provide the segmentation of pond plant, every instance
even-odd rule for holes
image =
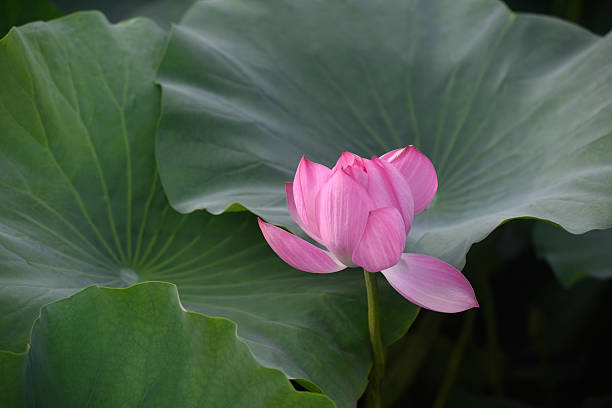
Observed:
[[[493,299],[485,275],[495,267],[488,254],[465,261],[470,248],[507,222],[518,218],[544,220],[553,225],[538,224],[533,235],[536,252],[549,261],[563,285],[570,287],[590,275],[602,279],[612,275],[608,246],[612,222],[612,40],[558,19],[512,12],[498,0],[248,0],[158,2],[154,8],[134,8],[158,20],[140,17],[112,23],[99,11],[83,11],[56,18],[58,9],[39,6],[52,20],[13,27],[0,42],[0,407],[89,407],[357,407],[394,406],[395,363],[418,370],[442,320],[454,315],[428,314],[416,334],[411,328],[422,308],[461,315],[467,323],[448,361],[447,378],[434,405],[444,407],[475,317],[484,316],[491,360],[497,363]],[[407,338],[416,345],[390,361],[384,355]],[[183,16],[169,30],[163,16]],[[533,312],[531,322],[537,335],[539,313]],[[512,300],[520,304],[522,292],[512,291]]]

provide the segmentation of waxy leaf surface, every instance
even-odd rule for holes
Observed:
[[[174,209],[187,213],[203,207],[216,214],[237,202],[270,222],[295,228],[286,209],[284,183],[291,180],[301,156],[331,166],[343,150],[368,157],[413,144],[431,159],[439,175],[439,191],[428,209],[416,216],[405,250],[431,255],[462,268],[467,250],[505,220],[520,217],[549,219],[575,234],[612,225],[612,37],[599,37],[576,26],[548,17],[512,14],[500,1],[404,0],[306,1],[298,0],[231,0],[197,2],[173,31],[157,80],[162,84],[163,114],[158,134],[157,154],[162,182]]]
[[[92,286],[70,297],[43,307],[40,318],[34,323],[30,349],[24,357],[0,352],[0,371],[3,375],[2,380],[15,384],[13,395],[0,394],[0,402],[6,407],[77,407],[108,408],[141,406],[152,407],[262,407],[286,407],[333,408],[334,404],[325,395],[295,391],[286,377],[279,371],[263,367],[255,360],[248,347],[236,337],[236,325],[226,319],[209,317],[182,310],[175,285],[155,282],[139,284],[126,289],[111,289]],[[27,390],[21,401],[14,398],[14,391]],[[7,364],[12,365],[12,372],[1,368]]]
[[[287,376],[312,381],[342,407],[353,406],[366,386],[371,360],[367,326],[367,310],[362,272],[353,270],[322,277],[291,269],[268,248],[252,214],[240,213],[213,216],[203,211],[184,216],[169,207],[157,173],[154,151],[155,127],[159,116],[160,93],[153,80],[165,43],[164,33],[153,22],[139,18],[112,26],[98,13],[80,13],[48,23],[36,23],[14,30],[0,42],[0,77],[6,79],[0,89],[0,324],[0,349],[22,352],[41,306],[94,284],[122,288],[148,279],[176,283],[184,306],[189,310],[228,318],[237,323],[239,335],[262,364],[282,370]],[[383,323],[387,344],[405,332],[419,311],[382,281]]]

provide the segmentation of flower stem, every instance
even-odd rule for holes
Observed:
[[[373,366],[368,387],[366,391],[366,402],[365,406],[368,408],[382,408],[382,398],[381,394],[382,386],[382,380],[384,372],[385,356],[381,335],[378,298],[377,283],[377,273],[373,273],[369,272],[364,269],[368,306],[368,320],[370,339],[373,356]]]

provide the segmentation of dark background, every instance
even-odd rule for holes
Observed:
[[[391,407],[498,407],[505,408],[536,407],[601,408],[612,407],[612,331],[609,314],[612,309],[612,287],[609,282],[590,279],[582,280],[570,289],[564,289],[555,277],[549,265],[536,256],[532,240],[532,230],[537,220],[519,220],[506,223],[470,251],[465,273],[473,284],[481,305],[480,309],[456,315],[443,315],[423,310],[410,332],[389,350],[385,388],[385,405]],[[112,22],[139,15],[151,17],[167,28],[167,21],[177,21],[194,0],[126,0],[122,1],[98,0],[0,0],[0,37],[12,27],[36,20],[48,20],[76,10],[97,9],[103,11]],[[600,35],[606,35],[612,27],[612,0],[507,0],[506,4],[514,11],[553,15],[580,25]]]
[[[499,407],[506,408],[539,407],[597,408],[612,407],[612,352],[612,330],[609,313],[612,308],[612,288],[608,282],[589,279],[580,281],[570,289],[563,289],[546,262],[537,258],[533,248],[531,231],[537,220],[516,220],[505,224],[492,233],[486,240],[471,247],[465,272],[474,287],[482,308],[456,315],[443,315],[423,310],[409,334],[391,348],[388,366],[386,396],[392,400],[389,406],[406,407]]]

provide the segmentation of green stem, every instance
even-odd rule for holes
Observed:
[[[370,339],[373,356],[373,366],[368,387],[366,391],[366,408],[382,408],[382,398],[381,393],[384,370],[385,358],[383,345],[381,335],[378,298],[377,283],[377,273],[373,273],[369,272],[364,269],[368,306],[368,320]]]

